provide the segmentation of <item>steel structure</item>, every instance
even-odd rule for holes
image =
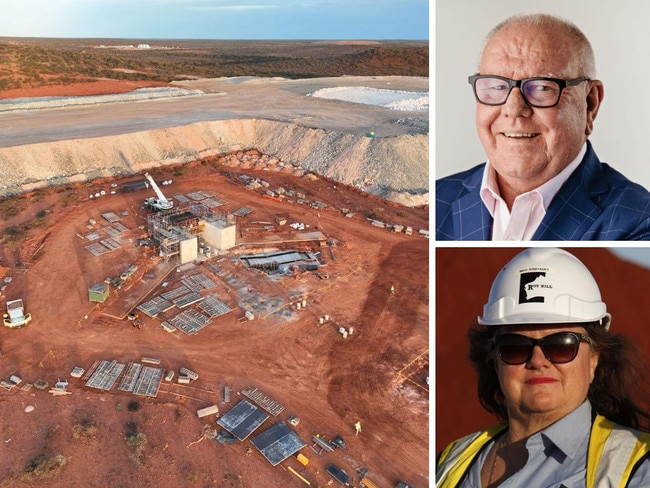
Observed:
[[[160,255],[167,260],[174,259],[180,255],[180,242],[195,237],[202,238],[204,222],[222,221],[233,225],[235,216],[231,215],[224,216],[216,213],[208,207],[199,203],[192,204],[150,214],[147,218],[148,232],[151,237],[160,248]]]

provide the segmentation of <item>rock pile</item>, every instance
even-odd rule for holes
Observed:
[[[254,119],[201,122],[184,126],[95,138],[51,142],[0,148],[0,196],[8,196],[50,186],[88,181],[98,178],[134,174],[156,167],[183,164],[212,156],[232,154],[231,164],[253,168],[261,165],[300,176],[306,172],[312,172],[357,187],[384,198],[394,199],[395,194],[416,196],[417,204],[426,203],[428,196],[429,164],[429,142],[427,134],[421,134],[378,138],[306,127],[284,122]],[[255,149],[264,154],[259,159],[239,159],[238,152]]]

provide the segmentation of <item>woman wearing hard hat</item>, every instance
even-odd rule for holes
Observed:
[[[503,422],[458,440],[447,447],[438,457],[436,479],[438,488],[549,487],[557,488],[650,487],[650,435],[637,429],[650,417],[637,406],[630,391],[637,374],[633,361],[634,347],[622,336],[609,331],[611,317],[601,299],[599,288],[589,270],[572,254],[556,248],[533,248],[519,253],[497,275],[477,326],[470,330],[470,359],[478,374],[478,389],[481,404]]]

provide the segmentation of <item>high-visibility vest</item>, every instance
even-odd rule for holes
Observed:
[[[587,456],[586,488],[625,488],[636,467],[650,454],[650,434],[616,424],[602,416],[597,415],[592,425]],[[436,488],[453,488],[457,487],[475,459],[485,446],[496,436],[508,427],[504,424],[497,424],[483,431],[472,434],[450,444],[439,456],[436,472]]]

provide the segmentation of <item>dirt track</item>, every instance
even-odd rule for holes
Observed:
[[[345,77],[308,79],[304,80],[231,78],[178,82],[172,85],[192,89],[202,89],[207,93],[202,96],[160,101],[104,105],[32,112],[4,114],[0,116],[4,129],[0,135],[0,147],[6,147],[63,140],[81,139],[178,126],[204,121],[259,118],[293,123],[304,126],[360,134],[374,131],[377,137],[395,136],[409,133],[410,128],[396,121],[413,114],[369,105],[356,104],[304,96],[321,88],[341,86],[362,86],[395,90],[427,91],[429,80],[425,78],[387,76],[383,77]],[[418,113],[418,117],[428,118],[428,113]]]
[[[428,359],[428,242],[416,230],[428,227],[427,209],[407,209],[323,180],[311,181],[276,172],[253,172],[275,185],[294,188],[330,206],[319,211],[301,204],[263,200],[260,194],[229,183],[209,164],[188,166],[185,175],[164,190],[171,195],[205,189],[230,203],[230,211],[242,206],[253,208],[250,221],[274,221],[277,216],[310,224],[338,242],[334,259],[323,249],[328,278],[320,279],[311,272],[296,278],[270,279],[228,260],[234,272],[254,290],[262,290],[287,300],[298,292],[307,294],[308,307],[285,318],[274,315],[248,322],[238,321],[237,292],[217,277],[217,291],[236,309],[193,336],[166,333],[155,319],[145,318],[142,330],[103,314],[103,305],[95,308],[88,300],[88,285],[117,274],[141,255],[134,243],[144,219],[140,206],[147,191],[87,200],[88,192],[102,187],[84,187],[62,192],[47,191],[26,198],[26,210],[4,223],[1,232],[44,215],[45,222],[33,228],[15,245],[4,242],[0,275],[13,277],[2,296],[7,299],[22,297],[34,319],[25,329],[1,331],[0,377],[18,374],[26,381],[70,379],[72,395],[56,398],[40,390],[0,392],[0,418],[15,420],[3,423],[3,459],[0,486],[32,486],[30,480],[49,486],[168,486],[279,487],[304,485],[285,468],[291,466],[317,486],[326,486],[331,478],[323,470],[328,463],[335,463],[355,478],[355,469],[364,466],[378,486],[391,487],[402,478],[417,488],[428,486]],[[294,414],[302,420],[295,430],[308,445],[312,434],[343,435],[349,448],[320,456],[305,447],[302,451],[311,461],[305,469],[292,457],[274,469],[250,444],[222,445],[211,439],[196,443],[206,423],[215,428],[213,417],[198,420],[195,410],[216,402],[224,413],[230,407],[220,401],[224,384],[233,387],[233,405],[238,399],[234,392],[254,385],[285,406],[281,421]],[[95,360],[139,361],[142,356],[160,357],[163,368],[189,367],[201,375],[191,388],[163,383],[156,399],[90,389],[68,375],[74,366],[90,367]],[[124,247],[103,257],[92,257],[77,234],[88,233],[89,218],[101,222],[101,212],[130,210],[123,223],[131,230],[121,239]],[[372,212],[388,222],[414,226],[412,237],[371,226],[363,216]],[[41,456],[63,455],[66,465],[43,474],[27,464]],[[130,446],[124,436],[135,431],[146,434],[147,444]],[[343,340],[337,326],[354,327],[354,334]],[[318,326],[318,316],[330,314],[332,322]],[[347,219],[338,209],[347,206],[356,216]],[[362,421],[362,434],[354,436],[354,422]],[[12,252],[19,252],[22,264],[16,268]],[[170,169],[157,175],[157,180],[173,176]],[[150,254],[139,262],[144,266],[155,261]],[[37,407],[30,415],[22,411],[27,404]],[[167,281],[178,280],[184,273],[174,273]]]

